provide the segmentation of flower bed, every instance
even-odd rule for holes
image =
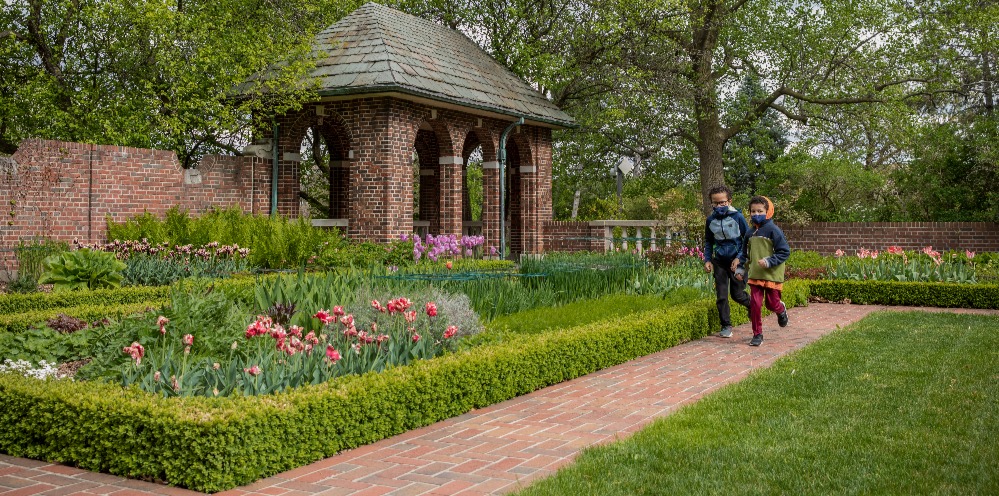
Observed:
[[[221,398],[168,398],[110,384],[61,381],[38,381],[11,374],[0,374],[0,451],[13,455],[75,464],[85,469],[105,471],[123,476],[161,480],[171,484],[209,492],[227,489],[335,454],[342,451],[520,395],[706,335],[718,325],[713,301],[703,301],[676,308],[649,312],[619,319],[613,325],[605,322],[523,338],[364,375],[342,377],[318,386],[305,386],[279,395]]]

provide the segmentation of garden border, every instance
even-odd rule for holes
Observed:
[[[228,489],[365,444],[432,423],[661,350],[703,336],[720,324],[713,300],[704,300],[673,308],[653,310],[616,320],[530,336],[362,376],[343,377],[325,384],[262,397],[168,399],[110,384],[53,381],[41,382],[10,374],[0,375],[0,450],[11,455],[61,462],[135,478],[145,478],[208,492]],[[798,291],[797,302],[804,303],[806,291]],[[745,320],[744,311],[736,317]]]
[[[674,308],[649,311],[620,319],[530,336],[371,374],[340,378],[329,383],[265,397],[167,399],[110,384],[31,380],[12,374],[0,374],[0,451],[16,456],[76,464],[83,468],[132,477],[157,480],[202,491],[216,491],[231,488],[359,446],[636,358],[707,334],[720,325],[713,300],[702,300]],[[999,285],[951,285],[889,282],[874,284],[883,299],[906,289],[937,285],[940,289],[923,289],[923,298],[939,297],[954,304],[953,294],[974,295],[983,288],[988,295],[977,302],[999,309]],[[808,295],[835,287],[858,290],[871,282],[793,280],[785,284],[784,299],[789,306],[804,304]],[[733,310],[733,320],[745,322],[745,311],[740,306]],[[935,303],[924,299],[922,305]]]

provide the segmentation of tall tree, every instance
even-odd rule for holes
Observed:
[[[941,68],[919,50],[924,46],[916,43],[927,21],[919,17],[908,0],[873,0],[800,2],[793,0],[685,0],[678,3],[667,2],[649,5],[650,17],[658,21],[650,27],[644,61],[649,71],[658,74],[671,98],[681,102],[687,109],[677,116],[671,132],[697,146],[704,210],[708,210],[708,188],[724,182],[724,145],[772,110],[802,125],[827,112],[827,106],[861,105],[926,97],[949,83]],[[732,98],[732,90],[744,77],[754,77],[765,90],[748,107],[739,109],[726,103]]]
[[[296,83],[307,70],[315,9],[305,0],[145,0],[137,2],[121,0],[26,0],[5,3],[0,11],[0,57],[5,68],[0,84],[0,149],[10,152],[22,138],[32,137],[162,148],[176,151],[185,167],[191,167],[205,153],[232,151],[245,139],[251,116],[262,116],[294,106],[308,89]],[[268,78],[242,86],[239,96],[234,91],[237,86],[279,59],[288,63],[268,70]]]

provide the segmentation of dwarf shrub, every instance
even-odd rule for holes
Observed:
[[[964,308],[999,309],[999,284],[926,283],[922,282],[830,280],[810,281],[811,294],[832,301],[842,301],[848,299],[853,303],[870,304]]]

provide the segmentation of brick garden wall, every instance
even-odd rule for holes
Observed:
[[[999,223],[943,223],[926,222],[922,223],[812,223],[802,227],[782,226],[792,249],[815,251],[829,255],[840,249],[852,254],[862,248],[882,250],[893,244],[910,250],[931,246],[938,250],[971,250],[977,252],[999,252]],[[566,251],[603,250],[603,242],[599,240],[603,235],[603,228],[590,226],[587,222],[549,221],[544,224],[544,242],[547,251]]]
[[[882,250],[891,245],[896,245],[906,249],[920,249],[929,245],[938,250],[970,250],[978,252],[999,252],[999,223],[965,222],[936,223],[932,222],[897,223],[814,223],[801,227],[788,226],[783,228],[793,249],[816,251],[828,255],[840,248],[848,253],[854,253],[861,248]]]
[[[185,182],[185,173],[173,152],[138,148],[39,140],[24,141],[12,158],[0,166],[0,202],[4,207],[3,221],[0,225],[0,270],[14,270],[13,250],[20,240],[36,236],[43,236],[62,241],[98,242],[106,240],[106,214],[118,223],[146,211],[162,216],[169,208],[178,205],[197,214],[214,206],[225,207],[237,205],[246,212],[269,212],[270,164],[263,160],[246,157],[206,157],[199,165],[200,184],[191,176]],[[251,182],[258,193],[251,197]]]

